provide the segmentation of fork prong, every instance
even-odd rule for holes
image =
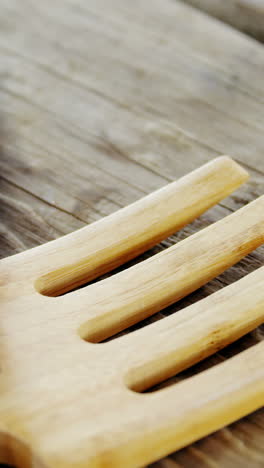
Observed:
[[[264,322],[264,266],[238,281],[226,287],[206,298],[180,311],[175,314],[138,331],[119,339],[115,344],[120,349],[117,355],[118,366],[124,369],[126,382],[129,387],[137,391],[142,391],[180,372],[239,338]]]
[[[121,210],[93,224],[71,234],[26,253],[27,257],[32,256],[32,269],[36,265],[40,275],[35,284],[38,291],[45,295],[57,296],[92,280],[140,254],[196,218],[202,213],[232,192],[248,178],[247,172],[229,157],[223,156],[214,160],[175,182],[170,184]]]
[[[200,287],[235,263],[264,242],[264,195],[258,199],[230,215],[162,252],[116,275],[101,282],[70,294],[63,303],[73,317],[73,309],[76,323],[83,317],[87,316],[87,306],[90,318],[80,327],[80,333],[83,338],[93,342],[100,341],[112,335],[170,305]]]
[[[203,372],[172,386],[150,394],[142,395],[135,394],[134,402],[131,394],[130,412],[126,416],[123,427],[119,427],[119,434],[120,444],[118,448],[118,453],[123,455],[120,465],[127,466],[126,461],[133,460],[136,466],[144,466],[209,434],[231,423],[263,406],[264,402],[264,341],[219,364]],[[122,450],[121,439],[124,431],[124,445],[128,431],[133,434],[130,444],[125,444],[126,450]],[[116,451],[113,447],[113,457]]]

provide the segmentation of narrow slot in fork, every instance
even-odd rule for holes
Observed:
[[[247,275],[247,276],[174,314],[133,333],[122,337],[117,340],[115,346],[119,347],[118,365],[124,369],[126,383],[129,388],[137,392],[141,392],[171,377],[193,365],[238,339],[264,322],[264,266]]]
[[[77,327],[87,317],[86,321],[79,328],[80,335],[88,341],[99,342],[172,304],[200,287],[240,260],[246,255],[264,242],[264,195],[239,210],[160,253],[126,270],[98,283],[74,292],[60,299],[64,310],[73,317]]]

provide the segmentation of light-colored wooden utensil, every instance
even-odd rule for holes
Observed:
[[[228,157],[221,157],[162,189],[94,224],[57,240],[23,253],[2,260],[0,264],[1,306],[0,461],[16,464],[18,468],[38,467],[49,468],[139,467],[182,447],[256,409],[264,404],[264,343],[258,344],[221,364],[168,388],[148,394],[142,391],[190,366],[248,332],[264,321],[264,267],[233,284],[169,317],[130,334],[104,343],[99,342],[169,305],[203,285],[264,242],[264,196],[234,213],[154,256],[104,280],[74,291],[71,290],[114,268],[144,251],[189,222],[230,193],[247,178],[246,172]]]

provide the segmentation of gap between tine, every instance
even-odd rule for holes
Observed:
[[[264,322],[264,266],[230,285],[174,314],[135,332],[129,335],[119,338],[115,343],[120,352],[116,353],[117,365],[124,374],[126,385],[131,389],[141,392],[173,376],[221,349],[257,327]]]
[[[264,195],[234,213],[189,237],[164,251],[126,270],[96,284],[70,294],[63,302],[63,310],[68,312],[78,328],[81,337],[92,342],[99,342],[150,316],[177,301],[200,287],[240,260],[246,255],[264,242]]]

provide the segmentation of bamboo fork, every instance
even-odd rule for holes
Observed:
[[[24,468],[59,468],[140,467],[184,446],[262,406],[264,402],[264,343],[260,343],[221,364],[168,388],[148,394],[141,392],[201,360],[255,328],[264,321],[264,267],[229,286],[163,320],[130,334],[105,343],[100,342],[185,296],[218,275],[264,242],[264,196],[232,214],[149,259],[101,281],[78,290],[72,290],[131,259],[188,223],[229,194],[247,179],[247,173],[229,157],[221,157],[168,186],[100,221],[62,238],[31,250],[0,261],[1,311],[1,337],[0,360],[2,373],[0,383],[0,461]]]

